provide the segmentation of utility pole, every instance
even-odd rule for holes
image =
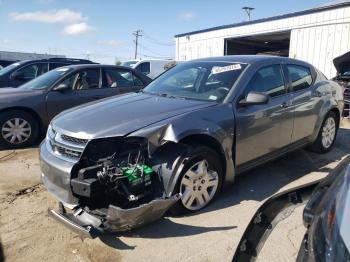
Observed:
[[[249,21],[251,21],[251,12],[256,8],[246,6],[246,7],[241,8],[246,12],[248,20]]]
[[[135,57],[133,58],[137,59],[138,49],[138,40],[140,36],[141,38],[142,34],[142,30],[139,29],[137,30],[132,34],[135,36],[135,42],[134,40],[135,46]]]

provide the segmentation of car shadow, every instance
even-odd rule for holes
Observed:
[[[130,246],[123,242],[119,237],[122,236],[132,238],[143,238],[152,239],[181,237],[185,236],[196,235],[205,233],[213,231],[218,231],[229,230],[237,228],[236,226],[209,227],[205,227],[188,225],[175,222],[166,217],[159,220],[145,226],[141,228],[120,234],[116,234],[106,235],[100,236],[100,240],[107,245],[114,248],[122,250],[127,249],[133,249],[137,246]]]
[[[192,213],[186,216],[196,216],[202,213],[211,212],[240,204],[244,201],[252,200],[261,202],[279,191],[279,190],[293,181],[303,177],[311,172],[321,172],[328,173],[332,171],[332,168],[325,167],[329,164],[341,160],[346,156],[350,154],[350,129],[340,128],[337,140],[333,148],[329,153],[323,154],[312,153],[306,150],[299,150],[282,157],[272,162],[268,163],[236,177],[235,183],[224,188],[215,201],[203,210],[198,212]],[[149,238],[160,238],[179,237],[199,234],[211,231],[229,230],[236,228],[236,226],[224,227],[203,227],[186,225],[173,221],[167,217],[163,218],[142,228],[121,234],[126,237]],[[102,242],[111,247],[118,249],[134,249],[136,246],[130,246],[124,243],[117,234],[115,235],[104,236],[100,238]]]
[[[342,160],[346,156],[350,154],[350,129],[346,129],[340,128],[338,136],[333,148],[330,152],[323,154],[314,153],[304,149],[293,152],[280,158],[237,176],[233,185],[229,185],[224,188],[217,200],[200,212],[210,212],[239,204],[243,201],[252,200],[261,202],[276,193],[282,188],[292,182],[312,172],[330,173],[333,169],[325,167],[331,163]],[[191,217],[196,214],[190,214]]]

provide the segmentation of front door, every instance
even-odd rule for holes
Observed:
[[[293,111],[291,107],[291,96],[287,91],[287,87],[282,68],[278,63],[273,65],[265,66],[257,70],[245,88],[244,94],[245,96],[251,91],[261,92],[269,95],[270,99],[268,103],[263,105],[254,105],[243,107],[238,107],[236,111],[236,165],[238,166],[249,162],[290,144],[293,126]]]
[[[51,120],[55,116],[66,109],[70,108],[89,102],[110,96],[114,94],[118,94],[118,89],[103,88],[102,85],[101,71],[100,68],[94,68],[92,69],[83,69],[77,72],[71,74],[61,81],[58,85],[64,84],[67,88],[60,90],[54,90],[48,92],[47,99],[47,109],[48,119]]]

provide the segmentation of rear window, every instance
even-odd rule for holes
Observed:
[[[307,67],[296,65],[287,65],[287,68],[290,79],[292,83],[293,91],[297,91],[305,89],[311,86],[311,85],[313,81],[310,69]]]

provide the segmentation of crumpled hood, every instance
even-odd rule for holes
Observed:
[[[338,73],[342,74],[343,73],[347,71],[350,71],[350,52],[348,52],[340,56],[335,58],[333,61],[335,67]]]
[[[163,97],[142,93],[134,93],[105,99],[101,101],[92,103],[67,110],[57,116],[52,122],[53,128],[58,131],[74,137],[88,139],[118,136],[123,136],[147,126],[174,116],[215,105],[215,103],[199,101],[170,98]]]

